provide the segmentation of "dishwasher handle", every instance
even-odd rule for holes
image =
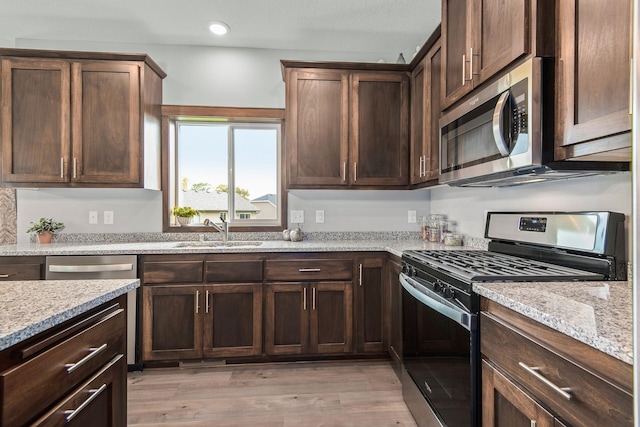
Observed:
[[[133,271],[134,267],[133,263],[121,263],[119,264],[115,264],[71,265],[56,265],[58,264],[49,265],[49,272],[64,273],[76,273],[99,272]]]

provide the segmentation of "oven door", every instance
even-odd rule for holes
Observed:
[[[478,318],[477,313],[472,313],[462,307],[434,292],[421,283],[422,279],[413,278],[401,273],[400,280],[403,287],[403,396],[419,426],[423,427],[430,426],[466,427],[479,425],[479,353]]]

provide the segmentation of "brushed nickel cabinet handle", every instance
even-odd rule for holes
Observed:
[[[536,420],[530,420],[530,427],[536,427],[537,425],[537,424]]]
[[[473,80],[474,73],[473,72],[473,48],[470,48],[470,61],[469,59],[470,67],[470,79],[468,80]]]
[[[0,278],[9,278],[10,276],[10,274],[0,274]]]
[[[312,289],[312,310],[316,310],[316,289],[314,286]]]
[[[359,265],[359,286],[362,286],[362,279],[363,269],[363,265],[361,262]]]
[[[347,161],[343,162],[342,173],[343,178],[343,182],[346,182],[346,177],[347,179],[346,172],[346,167]]]
[[[307,309],[307,287],[303,288],[303,310],[306,311]]]
[[[209,290],[206,291],[205,306],[205,313],[209,313]]]
[[[74,157],[73,160],[73,178],[76,179],[77,177],[77,158]]]
[[[107,344],[105,343],[99,347],[93,347],[89,349],[89,354],[76,363],[65,364],[66,369],[68,374],[70,374],[90,360],[96,356],[101,352],[107,348]]]
[[[354,182],[357,181],[357,162],[354,162]]]
[[[64,159],[62,156],[60,159],[60,178],[64,178]]]
[[[462,57],[462,86],[464,86],[466,82],[465,68],[466,64],[466,54],[463,54]]]
[[[196,291],[195,298],[195,313],[198,314],[199,312],[199,298],[200,292],[198,291]]]
[[[519,366],[520,366],[536,378],[552,389],[559,394],[566,400],[571,400],[571,394],[570,396],[571,389],[566,387],[560,387],[555,384],[548,379],[543,376],[540,372],[540,367],[531,367],[527,365],[522,362],[519,362]]]
[[[66,416],[66,422],[68,423],[83,410],[96,398],[106,389],[107,385],[106,383],[96,389],[92,389],[87,391],[90,395],[90,397],[86,399],[83,403],[74,410],[67,410],[63,412]]]
[[[319,268],[301,268],[300,267],[299,272],[319,272],[322,270]]]

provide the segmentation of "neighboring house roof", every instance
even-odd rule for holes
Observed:
[[[267,201],[271,203],[275,206],[277,206],[277,195],[275,194],[270,193],[264,195],[257,198],[252,199],[251,202],[267,202]]]
[[[182,201],[184,206],[189,206],[199,211],[228,211],[228,196],[226,192],[218,193],[214,191],[206,192],[201,192],[187,191],[182,193]],[[258,208],[250,202],[242,197],[239,196],[235,198],[236,207],[236,211],[251,212],[259,212],[259,208]]]

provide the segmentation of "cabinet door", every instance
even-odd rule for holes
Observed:
[[[204,321],[204,345],[203,352],[205,357],[236,357],[260,355],[262,351],[262,284],[215,284],[204,287],[205,295],[204,306],[205,310]]]
[[[310,71],[292,70],[287,79],[287,107],[286,136],[288,153],[289,185],[346,185],[348,150],[348,74],[342,71],[318,70]]]
[[[142,291],[143,295],[143,306],[142,357],[143,361],[163,360],[193,359],[202,357],[203,321],[202,317],[204,298],[202,286],[174,285],[170,286],[144,286]]]
[[[495,369],[483,359],[482,364],[482,419],[483,427],[528,427],[532,426],[541,427],[554,427],[554,417],[537,403],[527,394],[510,380]]]
[[[441,26],[443,51],[442,56],[443,68],[441,80],[442,104],[443,110],[461,98],[472,89],[472,84],[469,67],[470,63],[469,48],[472,34],[469,28],[472,17],[472,0],[442,0],[442,22]]]
[[[426,85],[427,90],[425,116],[426,122],[424,128],[423,157],[424,155],[423,168],[423,176],[422,181],[433,181],[436,185],[439,174],[440,135],[439,122],[441,114],[441,83],[442,61],[442,50],[440,41],[437,41],[427,54],[426,59],[427,76]]]
[[[628,133],[630,129],[629,108],[630,86],[630,14],[631,0],[620,0],[605,2],[558,1],[558,31],[556,96],[557,101],[556,138],[559,159],[586,156],[630,147],[631,141]],[[630,161],[629,150],[620,150],[618,154],[587,158],[584,160],[603,160]],[[576,146],[588,141],[594,142]]]
[[[311,300],[310,305],[310,353],[349,353],[352,349],[353,315],[352,306],[352,282],[317,282],[310,285]]]
[[[31,182],[38,183],[65,182],[69,181],[68,167],[70,152],[70,68],[68,63],[60,60],[46,59],[6,58],[2,60],[1,83],[1,101],[2,107],[0,115],[2,142],[2,182],[26,183]]]
[[[77,389],[69,395],[59,404],[32,425],[34,427],[74,426],[111,427],[126,427],[126,402],[127,396],[126,371],[125,357],[121,354],[117,356]]]
[[[140,182],[141,145],[140,76],[139,65],[125,62],[95,61],[93,62],[77,62],[72,64],[72,98],[73,102],[72,119],[73,160],[72,168],[72,181],[85,183],[109,183],[136,184]]]
[[[409,79],[406,73],[358,73],[352,73],[350,123],[351,127],[350,140],[350,162],[349,181],[355,185],[405,185],[409,183],[408,160],[409,138]]]
[[[412,72],[411,81],[411,138],[410,167],[411,184],[417,184],[423,182],[424,143],[426,139],[425,134],[425,130],[428,112],[426,108],[427,97],[426,88],[427,82],[426,57],[416,67]]]
[[[530,27],[534,24],[531,14],[530,0],[474,0],[474,9],[471,14],[474,20],[472,24],[473,38],[472,46],[474,55],[473,59],[474,87],[486,80],[519,58],[530,53],[531,49],[530,34],[536,30]],[[554,10],[546,10],[545,13],[554,14]]]
[[[264,329],[265,353],[269,355],[283,355],[308,353],[309,344],[309,313],[311,304],[308,286],[302,283],[296,282],[294,283],[270,283],[265,286]]]
[[[384,258],[363,258],[357,260],[358,278],[355,288],[356,349],[359,352],[385,352],[385,343],[387,336],[385,329],[385,320],[384,311],[386,302],[384,289],[383,272]]]
[[[399,281],[399,276],[401,269],[401,263],[390,259],[387,263],[387,279],[389,283],[389,316],[390,320],[389,331],[389,351],[393,368],[400,379],[402,364],[402,287]]]

